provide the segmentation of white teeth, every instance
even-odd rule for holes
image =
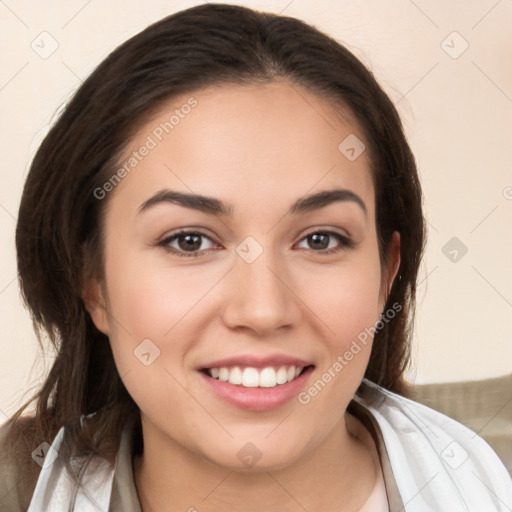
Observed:
[[[276,375],[276,380],[277,384],[283,384],[287,382],[288,381],[287,376],[287,371],[286,367],[280,367]]]
[[[229,373],[229,382],[232,384],[238,385],[242,384],[243,379],[242,378],[242,373],[239,367],[233,367]]]
[[[253,368],[248,367],[244,369],[242,376],[242,382],[241,382],[244,387],[258,387],[259,385],[259,376],[258,371],[254,368]]]
[[[235,385],[240,385],[244,387],[262,387],[269,388],[289,382],[297,378],[303,369],[303,367],[289,366],[282,366],[277,369],[271,366],[259,370],[252,367],[246,367],[242,370],[239,366],[229,367],[211,368],[206,371],[210,376],[221,381],[228,382]]]
[[[276,373],[274,368],[269,367],[262,370],[260,375],[259,378],[259,383],[260,387],[275,387],[277,383],[276,377]]]

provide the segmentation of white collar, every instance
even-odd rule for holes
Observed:
[[[70,462],[78,477],[80,484],[76,485],[72,477],[66,469],[64,457],[58,455],[63,441],[64,433],[64,428],[62,426],[47,453],[27,512],[39,512],[43,511],[62,512],[68,512],[72,510],[78,510],[82,512],[108,512],[110,504],[111,491],[115,470],[106,460],[98,456],[78,457],[73,457]]]

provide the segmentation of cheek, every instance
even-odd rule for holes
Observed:
[[[222,275],[199,265],[179,268],[162,265],[161,259],[155,261],[142,254],[112,249],[107,262],[108,289],[111,333],[110,341],[118,370],[129,392],[143,410],[145,404],[157,403],[158,394],[153,391],[158,390],[170,397],[179,395],[179,387],[175,389],[176,383],[171,376],[185,383],[184,367],[187,354],[195,343],[201,328],[201,322],[207,314],[205,296]]]
[[[156,263],[142,254],[135,253],[117,259],[113,257],[111,261],[116,262],[110,265],[108,277],[109,294],[112,316],[136,338],[154,337],[159,340],[165,340],[172,337],[169,333],[198,303],[219,277],[204,271],[199,267],[166,267],[160,260]]]
[[[339,411],[346,408],[362,379],[366,370],[371,352],[374,328],[379,318],[380,267],[379,260],[373,251],[369,251],[365,256],[361,255],[345,266],[325,272],[319,272],[307,279],[309,294],[314,314],[321,319],[322,329],[327,350],[319,366],[316,380],[298,396],[299,403],[308,407],[313,418],[323,417],[326,424],[334,425],[339,419]]]
[[[367,328],[373,326],[378,319],[381,312],[379,308],[380,278],[380,266],[378,258],[370,251],[362,257],[354,258],[353,262],[334,268],[328,267],[304,280],[307,285],[303,293],[308,299],[308,304],[316,315],[320,318],[330,333],[329,338],[337,349],[341,350]]]
[[[141,410],[147,414],[156,411],[161,411],[169,427],[177,419],[168,412],[173,408],[186,406],[186,397],[177,382],[183,382],[182,365],[189,345],[182,326],[186,325],[186,315],[196,301],[200,290],[186,284],[177,274],[142,261],[139,256],[126,254],[121,258],[115,258],[112,252],[109,266],[107,261],[108,290],[111,332],[110,341],[117,369],[128,392]]]

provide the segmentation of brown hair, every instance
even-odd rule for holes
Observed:
[[[81,284],[85,274],[103,278],[103,219],[108,199],[98,201],[93,192],[113,175],[126,144],[140,126],[172,96],[217,84],[256,84],[281,79],[303,87],[330,101],[334,112],[348,109],[359,123],[369,151],[376,196],[376,220],[381,261],[385,259],[393,231],[401,234],[401,264],[386,304],[386,311],[394,304],[402,306],[394,318],[378,330],[365,376],[384,387],[399,393],[404,383],[402,376],[408,362],[413,321],[417,274],[424,246],[424,224],[421,191],[414,160],[395,107],[365,66],[341,44],[309,25],[296,19],[225,4],[207,4],[180,11],[146,28],[113,51],[82,84],[40,146],[34,158],[25,185],[19,211],[16,238],[19,278],[24,301],[31,312],[38,339],[45,330],[56,350],[56,358],[45,382],[32,400],[37,402],[35,421],[39,439],[51,440],[60,426],[69,426],[71,445],[81,453],[96,452],[107,458],[115,453],[123,424],[130,418],[139,418],[138,408],[126,390],[116,369],[108,338],[95,327],[83,304]],[[79,417],[95,412],[89,431],[79,428]],[[26,405],[13,417],[19,417]]]

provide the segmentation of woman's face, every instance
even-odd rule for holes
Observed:
[[[97,327],[109,336],[118,371],[130,395],[140,407],[145,432],[186,449],[218,465],[243,471],[253,459],[258,470],[284,467],[313,450],[344,417],[344,413],[365,372],[371,349],[373,328],[383,312],[388,281],[378,256],[374,192],[363,136],[356,123],[333,116],[328,103],[303,89],[278,81],[264,86],[212,87],[176,98],[139,130],[119,164],[117,176],[96,195],[109,203],[105,220],[105,288],[91,284],[88,293],[99,300],[87,305]],[[398,237],[387,266],[391,280],[398,266]]]

